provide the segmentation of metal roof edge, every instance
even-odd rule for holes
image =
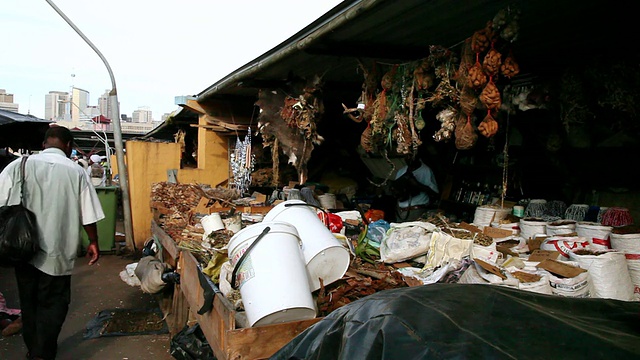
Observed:
[[[217,91],[239,81],[256,73],[264,67],[272,64],[276,62],[290,54],[304,49],[327,33],[335,29],[348,21],[352,20],[359,14],[386,0],[354,0],[353,2],[345,1],[341,3],[309,25],[282,43],[250,62],[239,68],[206,89],[197,95],[197,102],[204,101],[216,94]]]

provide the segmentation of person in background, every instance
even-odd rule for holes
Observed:
[[[29,156],[25,167],[24,196],[25,206],[35,214],[40,237],[40,250],[30,262],[14,266],[17,283],[23,327],[22,336],[28,351],[27,358],[32,360],[45,359],[55,359],[58,346],[57,341],[68,311],[71,294],[70,281],[81,240],[81,226],[86,231],[89,241],[86,252],[90,266],[99,260],[98,234],[96,223],[105,217],[96,190],[89,182],[86,172],[70,158],[74,136],[69,129],[57,126],[47,129],[43,145],[45,149],[37,154]],[[0,175],[0,206],[18,204],[21,200],[21,181],[20,170],[21,160],[17,159],[8,165]]]
[[[430,205],[437,201],[439,197],[439,191],[433,171],[420,159],[409,159],[408,164],[399,169],[391,186],[391,192],[396,198],[396,221],[400,222],[413,221],[417,220],[428,210]]]
[[[89,166],[87,170],[90,176],[92,184],[95,186],[105,187],[106,183],[106,173],[105,169],[101,164],[101,157],[97,154],[92,154],[89,159]]]

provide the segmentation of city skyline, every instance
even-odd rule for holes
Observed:
[[[224,2],[149,0],[130,1],[120,0],[98,0],[91,2],[76,0],[55,0],[56,6],[61,9],[101,52],[110,64],[116,81],[121,113],[130,115],[140,107],[149,106],[159,119],[160,114],[170,113],[180,108],[174,103],[175,96],[192,96],[286,40],[338,4],[339,0],[325,0],[305,3],[304,11],[300,11],[300,3],[291,0]],[[97,97],[112,86],[106,67],[97,55],[44,0],[24,0],[5,7],[0,12],[0,21],[9,32],[3,39],[3,48],[17,50],[0,58],[0,87],[14,95],[14,102],[19,104],[19,112],[45,118],[43,98],[50,91],[70,91],[72,86],[83,88]]]

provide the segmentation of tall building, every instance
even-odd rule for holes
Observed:
[[[71,111],[70,96],[68,92],[56,91],[51,91],[45,95],[45,119],[50,120],[57,121],[70,120],[71,116]]]
[[[80,88],[72,87],[71,104],[72,102],[71,111],[71,119],[73,122],[77,122],[81,120],[88,120],[89,118],[82,113],[86,110],[89,103],[89,92]]]
[[[98,104],[100,111],[101,114],[111,120],[115,119],[116,115],[115,112],[116,108],[115,110],[111,104],[110,98],[109,96],[110,90],[105,90],[105,93],[101,95],[99,99],[98,100]]]
[[[139,107],[138,110],[133,111],[132,115],[132,119],[134,123],[150,123],[153,121],[152,116],[152,112],[149,107]]]
[[[19,104],[13,102],[13,94],[8,94],[5,89],[0,89],[0,109],[5,110],[16,112],[18,112],[19,108]]]

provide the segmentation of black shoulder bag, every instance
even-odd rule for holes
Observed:
[[[0,207],[0,266],[6,267],[13,266],[30,261],[40,249],[39,244],[39,232],[35,214],[26,208],[24,192],[25,184],[25,167],[28,156],[22,157],[20,170],[21,178],[21,203],[16,205],[6,206]]]

